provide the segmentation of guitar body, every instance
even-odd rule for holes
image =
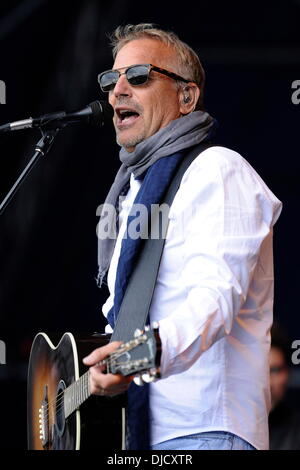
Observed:
[[[75,450],[85,448],[110,449],[122,449],[122,408],[124,404],[124,396],[111,398],[92,396],[65,419],[64,406],[64,390],[79,379],[80,375],[88,369],[82,363],[82,358],[98,347],[102,346],[108,342],[109,335],[101,335],[94,337],[75,340],[74,336],[70,333],[65,333],[56,347],[45,333],[39,333],[35,338],[31,350],[28,373],[28,398],[27,402],[28,422],[28,448],[36,450]]]

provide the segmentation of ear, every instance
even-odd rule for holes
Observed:
[[[184,87],[180,87],[179,92],[179,106],[180,112],[183,116],[184,115],[188,114],[195,110],[195,108],[199,98],[201,92],[199,88],[196,83],[191,82]]]

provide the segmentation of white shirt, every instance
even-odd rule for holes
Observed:
[[[272,323],[273,295],[273,275],[272,228],[281,213],[281,203],[273,194],[248,162],[237,153],[226,148],[217,146],[207,149],[195,159],[185,173],[170,210],[168,231],[150,312],[150,320],[159,322],[159,331],[162,343],[161,379],[150,385],[150,399],[152,444],[180,436],[209,431],[228,431],[244,439],[258,449],[268,449],[268,414],[270,406],[269,367],[270,328]],[[115,278],[121,243],[129,211],[141,184],[132,175],[129,192],[122,205],[120,230],[108,276],[109,297],[103,308],[103,314],[107,314],[113,304]]]

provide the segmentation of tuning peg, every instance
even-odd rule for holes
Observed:
[[[159,367],[157,368],[151,368],[149,371],[149,372],[151,376],[152,378],[153,376],[153,380],[159,379],[161,377],[160,373],[160,369]]]
[[[142,380],[146,383],[150,383],[154,381],[155,379],[155,377],[151,375],[151,374],[147,372],[147,373],[142,374]]]
[[[139,386],[143,386],[144,384],[144,382],[141,376],[142,375],[139,375],[135,376],[133,380],[136,385]]]
[[[142,330],[141,330],[137,328],[134,333],[134,337],[137,338],[138,337],[143,333]]]

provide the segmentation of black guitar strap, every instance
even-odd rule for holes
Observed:
[[[169,208],[179,188],[183,175],[191,163],[199,154],[212,145],[212,142],[203,142],[193,147],[184,158],[177,171],[170,185],[162,202],[151,217],[151,233],[159,234],[159,238],[153,238],[150,236],[146,239],[135,267],[131,275],[119,312],[113,334],[112,335],[110,341],[128,341],[134,337],[134,333],[136,329],[143,329],[146,323],[154,291],[167,231],[167,223],[161,224],[161,216],[159,208],[165,203]],[[165,213],[163,219],[165,221]]]

